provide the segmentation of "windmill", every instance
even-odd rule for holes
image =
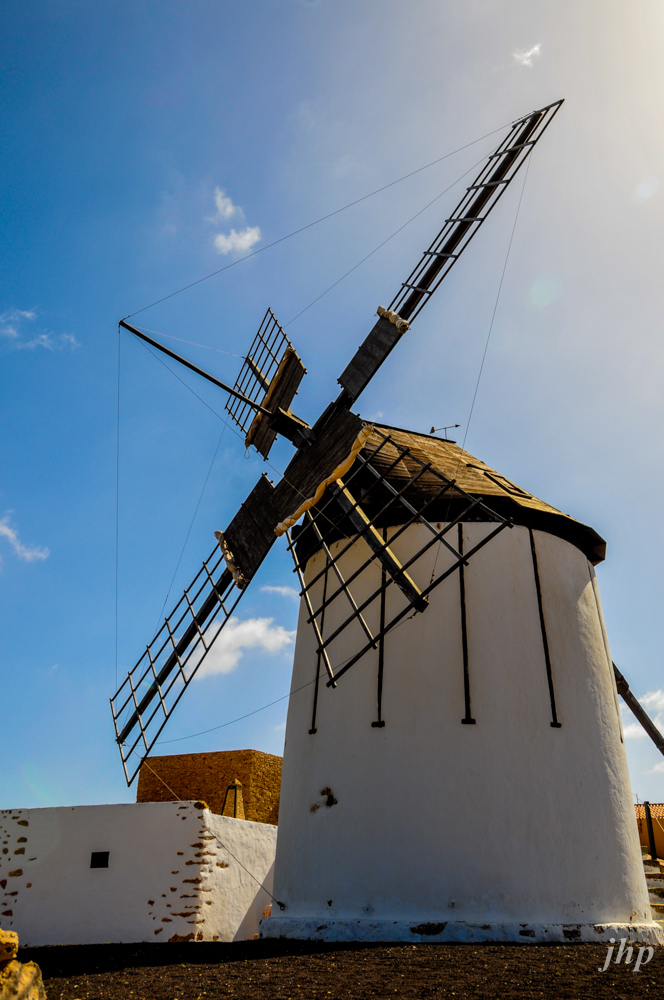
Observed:
[[[449,441],[364,421],[350,409],[475,236],[563,104],[561,100],[514,122],[436,236],[338,379],[342,390],[311,427],[290,409],[306,369],[269,308],[232,388],[198,368],[124,321],[119,325],[226,391],[230,416],[265,459],[278,435],[288,438],[297,450],[277,485],[262,476],[226,529],[216,532],[217,545],[110,702],[127,783],[132,780],[278,537],[285,536],[302,590],[292,689],[307,687],[308,697],[290,698],[274,891],[286,909],[265,922],[263,933],[273,936],[388,939],[601,940],[623,929],[657,941],[662,933],[651,918],[640,859],[613,678],[592,567],[604,558],[604,543],[596,532],[542,502]],[[498,803],[483,768],[508,796],[530,794],[542,811],[540,844],[554,852],[555,872],[538,888],[532,830],[518,830],[519,803]],[[592,793],[559,788],[563,775],[585,758]],[[564,877],[556,844],[562,815],[573,858]],[[587,830],[591,815],[603,826],[601,850]]]

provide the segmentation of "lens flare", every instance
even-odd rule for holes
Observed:
[[[562,294],[562,281],[559,276],[551,273],[542,273],[534,281],[529,290],[528,295],[531,304],[538,308],[544,308],[554,303]]]
[[[634,205],[640,205],[650,200],[658,191],[660,184],[659,179],[655,176],[648,176],[641,179],[633,189],[630,194],[630,199]]]

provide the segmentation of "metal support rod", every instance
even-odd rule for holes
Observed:
[[[545,665],[550,701],[552,720],[550,724],[552,728],[561,728],[561,724],[558,719],[557,714],[551,662],[543,605],[536,549],[533,530],[529,527],[530,544],[536,592]]]
[[[241,401],[247,404],[257,411],[267,416],[271,416],[270,411],[250,399],[242,393],[237,391],[191,363],[166,347],[127,323],[122,319],[118,325],[125,329],[192,371]]]
[[[465,575],[465,565],[462,561],[459,567],[460,612],[461,624],[464,694],[464,718],[460,721],[466,725],[476,725],[476,720],[472,717],[470,691],[469,663],[467,625]],[[459,521],[458,528],[458,548],[461,555],[463,555],[464,542],[463,535],[463,524]]]
[[[657,853],[651,810],[649,801],[644,801],[645,816],[649,848],[649,852],[652,859],[657,859]]]
[[[512,528],[513,522],[509,519],[500,524],[498,528],[473,547],[466,555],[466,560],[470,559],[475,553],[490,541],[499,533],[507,527]],[[427,596],[449,576],[458,569],[463,560],[460,560],[443,573],[423,591],[423,596]],[[407,615],[412,612],[412,607],[408,606],[399,613],[376,635],[375,639],[380,640],[381,636],[386,634],[400,622]],[[335,676],[335,682],[360,659],[372,646],[368,643],[348,661],[344,665]],[[323,648],[343,629],[339,628],[323,645]],[[373,595],[368,601],[373,601],[377,595]],[[388,579],[387,586],[393,581]]]
[[[382,702],[384,667],[385,639],[386,609],[386,600],[387,572],[384,564],[381,568],[381,593],[379,627],[380,634],[379,645],[377,688],[377,719],[371,723],[372,728],[384,728],[385,722],[382,717]],[[387,542],[387,529],[383,527],[382,532],[383,539]]]
[[[331,666],[327,652],[324,646],[324,641],[317,622],[315,616],[313,616],[313,610],[302,570],[297,555],[290,531],[286,531],[286,535],[288,543],[288,547],[293,559],[301,588],[301,592],[310,614],[313,625],[319,645],[317,652],[322,654],[329,678],[328,686],[336,687],[335,676]]]
[[[322,654],[319,650],[316,659],[316,674],[314,684],[314,689],[311,726],[309,730],[309,735],[314,735],[317,731],[316,720],[317,722],[317,709],[319,689],[320,669]],[[323,584],[323,600],[325,600],[328,579],[327,566]],[[325,612],[323,608],[321,615],[320,629],[322,635],[324,627]]]
[[[308,511],[306,516],[310,525],[314,530],[329,562],[338,580],[341,589],[347,598],[350,604],[353,609],[353,613],[348,621],[352,620],[357,617],[367,637],[375,648],[375,641],[369,628],[361,613],[353,596],[337,565],[335,560],[318,526]],[[309,621],[315,621],[315,616],[310,615]]]

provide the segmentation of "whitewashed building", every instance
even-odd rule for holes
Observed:
[[[444,537],[469,560],[428,593],[429,608],[404,618],[330,687],[310,620],[313,608],[324,640],[333,635],[349,614],[348,601],[331,570],[331,556],[362,612],[326,648],[337,675],[396,612],[404,597],[395,585],[365,604],[381,587],[381,568],[361,539],[348,548],[344,537],[329,541],[329,557],[311,534],[297,539],[311,606],[301,603],[286,735],[274,894],[286,906],[261,923],[262,936],[334,940],[457,941],[604,941],[613,936],[662,943],[662,929],[652,921],[641,857],[612,666],[593,565],[604,557],[604,543],[594,531],[543,503],[449,441],[380,427],[364,447],[368,454],[388,432],[391,442],[382,466],[371,460],[395,489],[403,489],[413,454],[513,523],[475,551],[496,527],[476,506]],[[389,520],[375,520],[398,560],[422,592],[457,560],[443,543],[425,548],[431,527],[418,520],[403,529],[409,513],[392,506]],[[450,492],[425,514],[436,530],[460,516],[460,504]],[[365,476],[350,486],[370,518],[377,509]],[[407,485],[412,509],[419,509],[427,495],[422,478]],[[339,594],[326,606],[322,594],[335,587]]]
[[[271,890],[277,827],[214,814],[201,801],[187,801],[0,810],[0,922],[3,929],[16,931],[23,946],[162,941],[228,941],[254,938],[269,896],[259,883]]]

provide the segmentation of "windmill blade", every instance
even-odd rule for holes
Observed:
[[[429,300],[498,202],[563,103],[562,99],[513,123],[506,138],[490,156],[438,234],[386,309],[378,307],[379,319],[338,380],[347,406],[355,401],[424,306]]]
[[[225,564],[221,551],[218,546],[203,564],[202,568],[166,619],[154,638],[111,700],[113,719],[127,784],[131,784],[139,770],[144,757],[148,755],[185,690],[194,677],[238,603],[242,595]]]
[[[233,388],[256,404],[267,393],[284,354],[292,345],[269,306],[248,351]],[[236,424],[246,435],[254,417],[254,410],[250,405],[232,397],[226,404],[226,409]]]
[[[496,511],[435,468],[433,462],[410,447],[404,446],[384,429],[372,426],[370,436],[350,471],[326,492],[325,499],[308,511],[306,521],[290,547],[309,613],[308,622],[314,626],[318,643],[317,654],[324,658],[331,686],[408,615],[427,610],[427,595],[513,522]],[[473,519],[497,524],[467,553],[450,541],[454,529],[461,521]],[[337,670],[330,661],[334,644],[355,621],[361,625],[366,641],[357,643],[357,652]],[[395,542],[414,524],[427,528],[428,539],[402,564],[394,553]],[[449,557],[436,574],[437,559],[427,583],[420,588],[410,574],[421,575],[426,554],[441,543]],[[343,596],[351,603],[350,613],[335,613],[336,624],[326,638],[322,637],[325,611]],[[393,584],[402,593],[393,615],[384,617],[385,591]],[[323,565],[306,576],[305,566],[319,549],[324,553]],[[365,620],[381,605],[380,628],[372,633]],[[329,581],[330,569],[337,576],[338,587]],[[323,596],[319,585],[323,577],[327,582]],[[363,550],[358,566],[356,554]]]
[[[310,439],[309,426],[290,411],[290,405],[306,372],[304,365],[271,309],[268,308],[235,382],[234,390],[246,398],[231,397],[225,406],[232,418],[244,432],[246,447],[253,445],[266,459],[279,432],[299,445]],[[260,407],[254,412],[256,403]]]
[[[296,453],[280,483],[274,488],[266,476],[262,476],[225,531],[218,533],[220,543],[181,598],[111,701],[115,730],[127,783],[131,784],[139,770],[141,761],[149,753],[182,696],[277,538],[275,528],[318,484],[328,471],[346,456],[362,424],[360,418],[346,411],[336,412],[326,421],[319,421],[320,431],[312,447]]]
[[[233,387],[226,384],[122,319],[118,325],[149,345],[228,393],[229,397],[225,407],[234,421],[246,434],[245,443],[248,448],[252,443],[266,459],[278,434],[282,434],[298,447],[311,441],[313,437],[309,425],[290,410],[290,405],[306,372],[304,365],[269,307]]]
[[[273,486],[263,475],[224,533],[217,531],[218,544],[173,609],[111,700],[112,715],[126,779],[130,785],[139,770],[142,759],[148,755],[182,696],[235,610],[245,590],[276,539],[274,529],[278,516],[272,500]]]

